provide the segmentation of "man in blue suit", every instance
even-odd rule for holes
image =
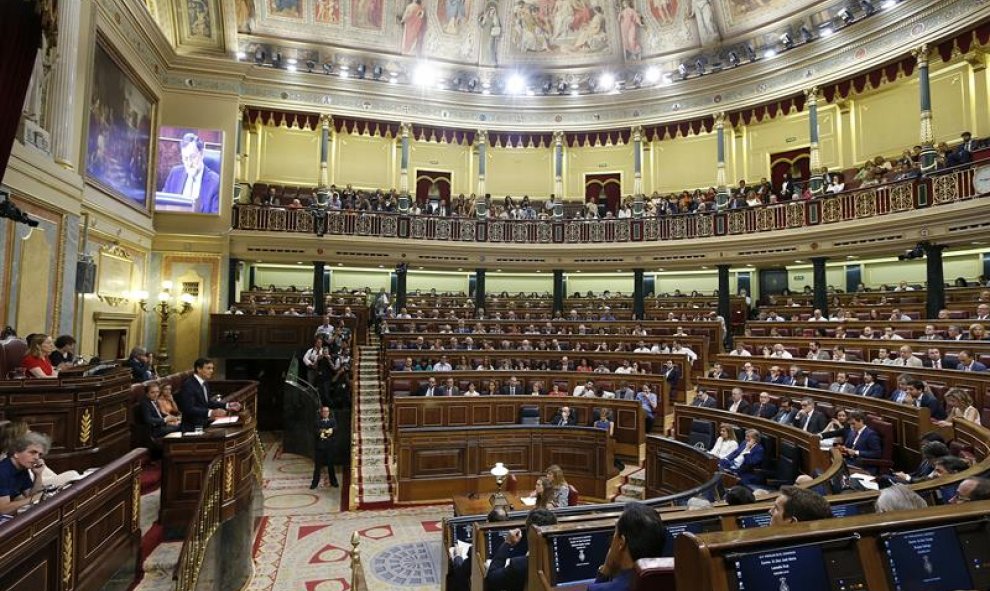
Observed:
[[[523,591],[526,587],[528,572],[528,554],[519,543],[523,538],[523,532],[528,531],[531,525],[544,526],[557,524],[557,518],[550,510],[537,508],[530,512],[526,521],[525,529],[514,529],[509,532],[505,539],[495,551],[485,577],[484,591]]]
[[[883,385],[878,382],[877,379],[878,374],[874,371],[865,371],[863,377],[863,381],[856,389],[855,394],[863,396],[877,398],[881,398],[885,397],[885,393]]]
[[[227,411],[239,411],[241,407],[239,402],[224,403],[218,400],[211,400],[208,382],[214,372],[214,364],[210,359],[200,358],[194,362],[194,374],[183,382],[175,398],[182,415],[182,420],[180,427],[183,432],[193,431],[197,427],[205,427],[211,418],[226,416]]]
[[[219,209],[219,198],[220,178],[218,174],[204,165],[204,143],[196,134],[186,133],[180,141],[182,164],[176,166],[171,169],[160,192],[181,195],[193,201],[193,213],[217,213]]]
[[[588,591],[626,591],[630,589],[635,578],[635,564],[638,559],[662,557],[666,540],[665,530],[656,511],[641,503],[631,502],[626,504],[622,514],[617,521],[613,536],[605,562],[595,583],[587,587]]]
[[[956,369],[960,371],[981,372],[987,371],[987,365],[973,359],[971,354],[968,350],[963,350],[958,353],[958,362]]]
[[[937,398],[932,393],[927,391],[925,383],[921,380],[909,380],[906,385],[906,399],[902,402],[906,404],[911,404],[917,407],[927,407],[930,411],[930,415],[933,420],[943,420],[947,419],[947,414]]]
[[[878,433],[867,426],[865,422],[866,418],[864,413],[860,411],[849,411],[849,417],[851,429],[844,443],[839,450],[846,458],[846,462],[852,465],[857,465],[860,459],[879,459],[882,453],[882,442]]]
[[[754,472],[763,464],[764,450],[760,443],[761,435],[757,429],[747,429],[745,436],[745,445],[740,446],[728,456],[719,462],[719,468],[738,476],[744,485],[761,483],[762,478]]]

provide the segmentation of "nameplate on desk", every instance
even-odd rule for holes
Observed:
[[[220,426],[225,426],[238,423],[239,417],[235,416],[228,416],[214,419],[210,424],[211,427]]]

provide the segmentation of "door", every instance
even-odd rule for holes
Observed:
[[[798,181],[810,179],[810,146],[789,151],[772,154],[770,156],[771,182],[774,188],[779,188],[785,173],[790,172],[793,178]]]
[[[605,211],[611,211],[613,215],[617,214],[618,208],[621,201],[621,173],[606,173],[602,174],[585,174],[585,198],[586,202],[596,199],[599,205],[600,214],[604,217]]]
[[[766,298],[770,295],[777,295],[783,293],[784,289],[788,289],[788,274],[786,268],[778,268],[776,269],[762,269],[759,271],[760,291],[761,298]]]
[[[429,203],[436,203],[443,200],[450,206],[451,180],[451,172],[446,172],[422,170],[416,170],[416,201],[421,207],[425,207]]]

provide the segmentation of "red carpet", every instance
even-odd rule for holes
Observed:
[[[141,476],[141,494],[143,495],[152,492],[160,487],[162,474],[162,469],[160,461],[154,461],[143,464]]]

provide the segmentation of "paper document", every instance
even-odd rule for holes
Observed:
[[[210,426],[222,426],[234,424],[238,422],[239,418],[238,416],[229,416],[227,417],[222,417],[214,419]]]

